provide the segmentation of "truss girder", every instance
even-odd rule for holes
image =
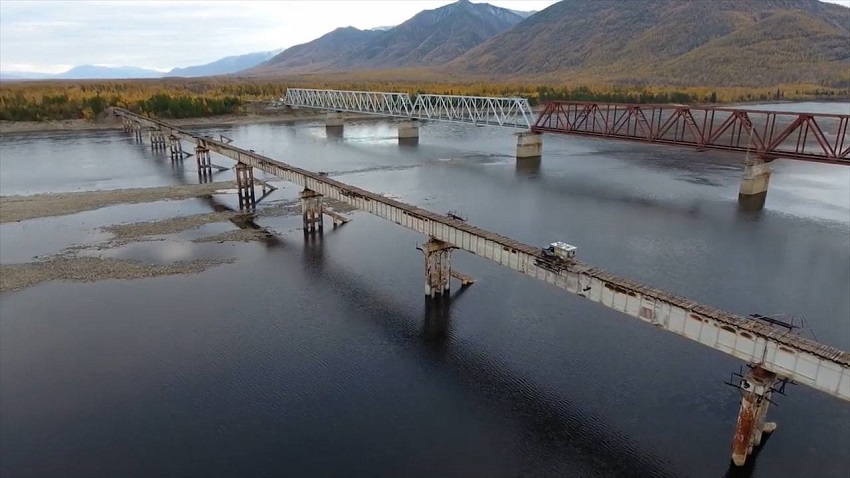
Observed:
[[[371,114],[412,119],[441,121],[479,125],[490,125],[528,129],[531,127],[533,115],[527,100],[523,98],[503,97],[485,97],[446,95],[420,94],[413,100],[405,93],[304,89],[288,88],[284,103],[291,106],[320,109],[331,111]]]
[[[676,105],[647,105],[590,103],[561,101],[553,101],[547,103],[532,125],[532,131],[592,136],[692,147],[699,149],[712,149],[748,152],[759,158],[770,160],[778,157],[850,165],[850,137],[847,133],[850,115],[768,111]]]

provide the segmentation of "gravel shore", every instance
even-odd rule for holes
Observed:
[[[59,280],[78,282],[90,282],[113,279],[137,279],[168,275],[200,273],[216,265],[235,262],[235,258],[220,260],[198,260],[190,262],[178,262],[166,265],[155,265],[118,259],[91,257],[67,256],[57,256],[47,260],[21,264],[0,265],[0,292],[8,292],[23,289],[46,281]]]
[[[119,204],[131,204],[151,202],[162,200],[183,200],[212,194],[220,190],[234,187],[232,180],[205,184],[97,191],[89,191],[66,193],[43,194],[28,196],[0,196],[0,223],[15,222],[34,218],[64,215],[93,210]]]
[[[0,264],[0,292],[16,291],[44,282],[56,280],[79,282],[91,282],[114,279],[137,279],[169,275],[199,273],[217,265],[234,262],[236,258],[218,259],[203,259],[190,262],[177,262],[166,265],[112,258],[94,257],[78,254],[87,251],[108,250],[134,243],[152,241],[177,241],[167,236],[216,223],[231,222],[240,228],[186,241],[190,243],[260,242],[278,239],[276,233],[254,223],[247,224],[257,218],[269,218],[301,214],[299,199],[276,201],[258,208],[255,213],[249,214],[239,211],[220,211],[148,221],[102,225],[99,229],[110,234],[110,239],[94,244],[74,245],[54,255],[27,263]],[[12,222],[35,218],[56,216],[91,210],[107,206],[167,200],[179,200],[208,195],[220,190],[232,187],[231,181],[208,184],[86,192],[0,197],[0,222]],[[338,201],[326,200],[327,206],[338,212],[347,212],[353,209]]]

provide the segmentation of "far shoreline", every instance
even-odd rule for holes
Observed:
[[[254,124],[295,124],[322,120],[327,112],[321,111],[293,110],[280,110],[272,113],[250,113],[176,119],[167,119],[172,125],[188,127],[211,127]],[[106,117],[93,120],[77,119],[42,121],[0,121],[0,136],[65,131],[113,131],[122,129],[122,125],[116,118]],[[850,97],[832,97],[828,98],[820,98],[785,100],[757,100],[741,102],[717,103],[703,103],[688,105],[695,107],[712,107],[717,108],[764,105],[790,104],[803,102],[850,103]],[[385,120],[391,117],[377,115],[353,113],[344,113],[346,119],[355,121],[374,120]],[[540,105],[530,108],[536,114],[544,108]]]
[[[322,111],[311,112],[298,111],[282,111],[269,114],[232,114],[206,117],[175,119],[168,119],[169,123],[176,126],[191,127],[214,127],[236,125],[259,124],[292,124],[317,121],[324,119],[326,113]],[[122,130],[122,124],[117,118],[107,117],[93,120],[77,119],[45,121],[0,121],[0,136],[37,133],[68,131],[115,131]],[[386,117],[366,114],[348,113],[344,117],[349,120],[357,121],[386,119]]]

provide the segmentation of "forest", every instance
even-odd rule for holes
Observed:
[[[771,88],[724,87],[720,88],[601,84],[589,85],[542,85],[527,83],[453,82],[361,79],[353,81],[342,79],[329,80],[316,78],[281,81],[230,78],[226,79],[167,79],[145,80],[3,82],[0,86],[0,121],[41,121],[97,118],[110,106],[124,107],[144,115],[161,118],[187,118],[244,113],[246,104],[257,101],[272,101],[285,95],[287,87],[327,88],[350,90],[364,90],[487,96],[517,96],[527,98],[532,106],[548,100],[565,100],[631,103],[660,103],[713,104],[737,102],[850,97],[850,89],[838,89],[812,85],[783,85]]]

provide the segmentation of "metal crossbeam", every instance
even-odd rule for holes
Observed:
[[[288,88],[284,103],[289,106],[305,107],[344,112],[350,112],[400,117],[409,117],[412,110],[412,101],[407,93],[398,93],[305,89]]]
[[[677,105],[650,105],[592,103],[564,101],[549,101],[531,128],[536,132],[582,135],[673,145],[694,147],[699,150],[710,149],[749,152],[764,160],[784,158],[850,165],[850,114],[820,114]]]
[[[288,88],[284,103],[289,106],[312,108],[332,111],[371,114],[412,119],[429,120],[530,129],[533,116],[527,99],[515,97],[486,97],[422,94],[413,101],[407,93],[352,91]]]
[[[527,99],[515,97],[483,97],[423,94],[418,96],[413,110],[414,118],[485,125],[504,126],[529,129],[531,125],[532,115]]]

